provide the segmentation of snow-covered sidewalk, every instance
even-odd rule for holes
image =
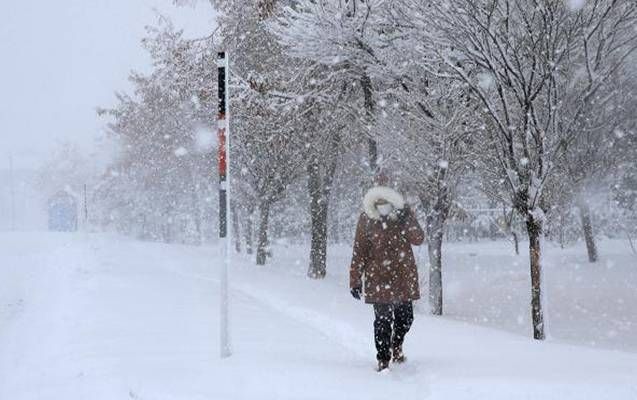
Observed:
[[[350,298],[342,274],[333,274],[321,282],[307,280],[299,268],[268,267],[256,268],[248,260],[238,261],[231,271],[233,357],[223,360],[218,359],[218,292],[215,249],[145,243],[103,235],[0,234],[0,399],[142,399],[416,399],[637,399],[637,354],[552,343],[537,343],[525,337],[449,319],[418,316],[406,344],[409,362],[381,376],[373,371],[372,308]],[[281,253],[277,259],[289,260],[295,257]]]

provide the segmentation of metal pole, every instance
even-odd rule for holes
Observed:
[[[9,167],[10,191],[11,213],[11,230],[14,231],[16,230],[15,201],[15,186],[14,175],[13,158],[12,154],[9,154]]]
[[[87,230],[88,226],[88,209],[87,190],[87,184],[84,184],[83,187],[84,207],[84,220],[85,230]]]
[[[220,270],[220,355],[222,359],[231,356],[229,330],[228,272],[230,261],[230,237],[228,220],[229,200],[228,170],[229,162],[229,143],[230,133],[229,129],[228,96],[227,84],[228,80],[228,59],[225,52],[219,52],[217,61],[218,75],[218,158],[219,180],[219,235],[223,252],[223,257]]]

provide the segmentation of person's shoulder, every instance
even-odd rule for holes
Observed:
[[[360,213],[358,219],[358,224],[361,225],[367,225],[370,219],[368,215],[363,211],[361,212]]]

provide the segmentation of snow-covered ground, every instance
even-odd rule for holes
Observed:
[[[581,247],[565,250],[549,248],[545,257],[548,316],[551,338],[542,344],[529,340],[527,257],[513,256],[508,243],[450,244],[445,249],[445,294],[447,318],[433,318],[419,313],[405,345],[409,363],[380,375],[373,371],[372,308],[350,298],[346,283],[350,249],[345,246],[333,248],[328,279],[319,282],[305,279],[306,256],[303,247],[278,245],[271,265],[259,269],[241,257],[231,271],[233,357],[221,361],[218,356],[218,314],[217,253],[215,249],[139,242],[100,234],[0,233],[0,399],[74,399],[388,399],[636,399],[637,391],[637,260],[621,242],[605,242],[601,244],[602,261],[590,266]],[[424,261],[425,249],[418,253]]]

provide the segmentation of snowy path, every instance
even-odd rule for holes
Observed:
[[[352,300],[339,279],[331,277],[324,282],[314,282],[276,268],[256,268],[246,263],[234,267],[231,275],[233,356],[225,361],[218,358],[217,327],[218,294],[213,249],[134,242],[100,235],[82,236],[39,234],[0,234],[0,399],[143,399],[412,399],[568,399],[637,399],[637,355],[550,343],[539,344],[519,336],[459,322],[418,316],[406,346],[411,361],[381,377],[373,371],[372,314],[370,307]]]

